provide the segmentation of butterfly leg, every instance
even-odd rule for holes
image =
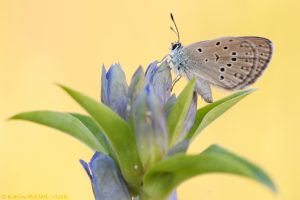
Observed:
[[[166,55],[158,62],[161,64],[165,62],[168,62],[169,56],[170,55]]]
[[[172,84],[171,91],[172,91],[175,84],[180,80],[182,76],[179,74],[178,74],[172,82]]]

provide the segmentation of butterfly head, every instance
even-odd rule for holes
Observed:
[[[182,46],[180,42],[174,42],[176,43],[171,43],[171,50],[173,51],[181,47]]]

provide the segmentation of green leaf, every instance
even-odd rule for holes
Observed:
[[[188,112],[193,95],[195,80],[193,79],[194,80],[190,81],[178,97],[177,100],[170,113],[167,120],[167,125],[170,135],[170,146],[172,146],[178,142],[177,139],[178,141],[179,134],[182,129],[184,125],[184,123],[183,123]]]
[[[105,146],[99,142],[97,138],[85,125],[82,121],[71,115],[67,113],[56,112],[50,111],[34,111],[30,112],[26,112],[18,114],[10,118],[11,119],[17,119],[30,121],[60,130],[78,139],[87,145],[95,151],[99,151],[104,153],[107,154],[107,152]]]
[[[95,136],[102,144],[104,146],[107,144],[104,142],[106,138],[103,132],[94,120],[94,119],[89,116],[78,113],[68,113],[71,115],[81,121]]]
[[[141,185],[141,175],[143,174],[143,170],[141,162],[138,154],[134,135],[128,124],[107,106],[94,100],[89,97],[67,87],[60,85],[60,87],[64,90],[76,101],[92,116],[99,126],[105,135],[109,142],[116,156],[123,175],[125,179],[130,185],[131,187],[136,188]]]
[[[212,145],[205,151],[197,155],[184,155],[182,154],[173,156],[159,163],[147,172],[144,177],[144,193],[153,199],[165,199],[178,185],[192,177],[203,174],[220,172],[221,173],[227,173],[234,174],[250,178],[257,181],[271,189],[274,193],[276,191],[276,187],[268,175],[259,168],[244,159],[233,154],[217,145]]]
[[[214,102],[214,103],[209,104],[199,109],[198,109],[193,127],[191,129],[187,137],[187,138],[192,140],[208,125],[216,119],[234,105],[246,96],[256,90],[254,89],[247,89],[249,90],[240,91],[233,94],[229,96]]]
[[[113,152],[105,136],[104,132],[97,124],[94,119],[89,116],[77,113],[68,113],[70,114],[74,117],[75,117],[83,123],[93,134],[98,140],[101,144],[101,145],[105,147],[108,153],[113,157],[114,157]]]

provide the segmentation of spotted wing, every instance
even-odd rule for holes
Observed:
[[[186,60],[184,70],[188,77],[188,78],[197,77],[201,78],[212,84],[229,90],[238,89],[242,89],[255,82],[260,75],[261,75],[268,65],[272,56],[273,49],[272,42],[266,38],[258,37],[224,37],[218,39],[194,43],[183,48],[183,55]]]

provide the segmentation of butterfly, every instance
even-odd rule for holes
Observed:
[[[233,37],[223,37],[212,40],[202,41],[191,44],[187,46],[183,46],[180,41],[179,32],[172,13],[171,14],[171,18],[175,26],[176,30],[170,27],[172,31],[176,33],[178,38],[177,42],[171,44],[171,51],[167,57],[169,65],[175,72],[177,76],[173,82],[174,84],[183,76],[190,80],[196,78],[195,91],[203,98],[205,102],[209,103],[213,102],[212,92],[210,86],[213,85],[228,90],[240,90],[254,83],[262,74],[270,62],[273,52],[273,43],[267,38],[253,36]]]

